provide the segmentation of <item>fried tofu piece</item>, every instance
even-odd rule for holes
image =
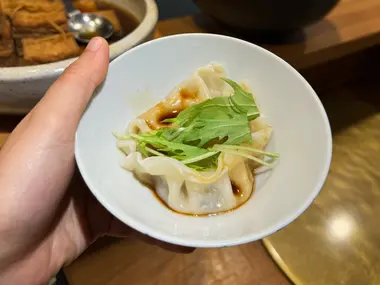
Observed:
[[[0,14],[4,15],[8,15],[11,10],[11,9],[13,6],[13,4],[12,4],[14,0],[0,0]]]
[[[16,38],[37,38],[55,34],[63,34],[68,32],[68,26],[66,22],[65,24],[52,26],[54,25],[48,25],[35,28],[31,28],[25,27],[21,28],[17,27],[13,27],[13,37]]]
[[[43,63],[52,62],[61,60],[73,57],[78,56],[80,52],[80,48],[77,43],[74,39],[69,33],[64,35],[56,35],[40,38],[26,38],[22,40],[23,52],[23,56],[25,60]]]
[[[4,13],[8,8],[8,7],[12,5],[12,3],[16,0],[0,0],[0,13],[3,14],[4,14]]]
[[[26,0],[15,0],[12,2],[16,9],[20,9],[25,10],[31,12],[53,12],[55,11],[62,10],[65,8],[63,4],[64,3],[59,0],[32,0],[34,1]]]
[[[114,28],[114,32],[117,33],[121,31],[121,26],[116,14],[114,10],[103,10],[94,12],[96,14],[101,16],[105,18],[111,22]]]
[[[18,0],[20,1],[19,5],[23,5],[23,9],[24,9],[30,12],[51,12],[55,11],[64,10],[65,8],[63,2],[59,0],[35,0],[31,1],[29,0]]]
[[[63,10],[59,10],[50,12],[30,12],[25,10],[21,10],[15,13],[12,19],[13,25],[16,27],[25,28],[36,28],[49,25],[52,23],[54,23],[58,25],[63,24],[67,22],[65,11]]]
[[[73,6],[77,9],[78,9],[82,12],[94,12],[98,10],[98,8],[95,0],[77,0],[73,1]]]
[[[12,17],[14,13],[20,10],[25,10],[31,12],[50,12],[64,9],[64,6],[61,0],[32,0],[34,1],[28,0],[0,0],[0,13],[2,13]]]
[[[10,39],[12,36],[12,29],[11,24],[9,20],[6,16],[3,15],[2,17],[0,14],[0,37],[7,39]]]
[[[14,47],[13,40],[11,39],[1,39],[0,42],[0,58],[3,57],[9,57],[14,51]]]
[[[68,31],[66,15],[64,10],[58,10],[50,12],[30,12],[26,10],[20,10],[15,13],[12,19],[13,25],[13,29],[15,37],[21,37],[29,34],[33,36],[41,36],[54,33],[64,33]]]
[[[39,37],[50,34],[59,33],[65,33],[68,29],[66,16],[63,3],[59,0],[11,0],[13,1],[5,0],[0,0],[1,1],[7,1],[7,14],[12,20],[14,37],[18,38],[26,36]]]

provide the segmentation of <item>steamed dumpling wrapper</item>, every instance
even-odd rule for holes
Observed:
[[[187,80],[186,80],[173,89],[166,98],[146,112],[140,115],[139,117],[145,120],[152,129],[158,129],[163,127],[167,127],[167,125],[161,123],[164,116],[175,116],[181,111],[191,106],[191,105],[200,103],[208,99],[219,96],[228,95],[228,91],[231,92],[231,88],[228,88],[220,78],[226,76],[224,68],[220,65],[210,65],[199,69]]]
[[[254,190],[254,170],[259,164],[241,155],[235,155],[235,151],[247,153],[244,149],[225,153],[221,152],[217,159],[216,169],[195,169],[172,157],[160,155],[146,156],[139,149],[138,144],[132,137],[118,141],[117,145],[126,155],[122,165],[126,169],[133,172],[140,181],[153,186],[159,197],[172,209],[181,213],[201,215],[223,212],[234,209],[248,200]],[[166,98],[130,123],[128,131],[129,134],[140,134],[149,133],[170,127],[173,123],[161,122],[165,119],[177,116],[182,111],[193,105],[198,104],[212,98],[230,96],[234,89],[222,80],[226,75],[224,68],[220,65],[208,65],[197,70],[189,79],[184,81],[171,91]],[[272,128],[259,117],[248,124],[251,131],[252,143],[246,146],[254,147],[258,150],[263,150],[270,139]],[[263,154],[258,153],[250,154],[252,156],[263,158]]]

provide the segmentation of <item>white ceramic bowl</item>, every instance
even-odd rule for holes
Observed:
[[[0,68],[0,113],[27,113],[41,98],[49,87],[57,78],[69,64],[76,60],[75,58],[47,64],[22,67]],[[136,29],[118,42],[114,43],[110,46],[110,59],[112,60],[127,50],[141,43],[149,40],[153,38],[155,28],[158,18],[158,10],[154,0],[106,0],[130,12],[140,23]]]
[[[329,123],[324,109],[318,97],[303,77],[288,64],[273,54],[253,44],[233,38],[208,34],[186,34],[163,38],[146,43],[127,52],[112,62],[108,76],[103,87],[94,99],[85,113],[77,130],[75,151],[78,165],[84,179],[94,195],[114,216],[135,229],[150,236],[167,242],[186,246],[203,247],[220,247],[240,244],[260,239],[282,228],[298,217],[311,203],[321,189],[329,169],[332,150],[332,141]],[[140,113],[164,98],[172,88],[186,78],[197,68],[211,62],[218,62],[224,64],[232,80],[245,80],[254,92],[262,113],[273,127],[274,134],[267,149],[281,153],[280,162],[272,172],[257,176],[256,190],[248,202],[236,210],[229,213],[210,217],[192,217],[174,213],[161,204],[150,191],[133,178],[132,174],[119,167],[119,155],[112,132],[125,130],[128,122]]]

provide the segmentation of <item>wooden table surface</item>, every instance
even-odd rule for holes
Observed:
[[[142,242],[135,238],[131,238],[122,241],[112,240],[100,241],[104,243],[103,248],[87,253],[64,270],[70,285],[81,285],[85,284],[98,285],[119,285],[123,284],[140,285],[223,285],[237,284],[242,285],[246,284],[263,285],[290,285],[291,283],[276,265],[260,242],[256,242],[242,246],[218,249],[198,249],[190,254],[176,254],[152,245]]]
[[[331,81],[343,83],[355,78],[359,70],[366,70],[367,64],[363,66],[362,59],[371,62],[371,57],[366,53],[360,57],[351,57],[349,61],[341,60],[326,67],[326,62],[363,51],[380,42],[380,0],[343,0],[326,19],[306,29],[303,41],[274,46],[265,46],[301,70],[320,92],[332,124],[334,135],[334,153],[331,171],[324,189],[319,197],[304,215],[288,227],[266,239],[265,243],[273,257],[296,284],[380,284],[378,271],[380,256],[376,250],[380,246],[375,215],[379,213],[374,207],[376,203],[380,204],[379,148],[379,85],[377,81],[368,79],[351,82],[344,87],[330,88]],[[117,285],[122,284],[197,284],[244,284],[282,285],[291,283],[278,268],[260,242],[230,248],[212,249],[199,249],[188,255],[175,254],[144,243],[133,237],[123,241],[106,239],[98,242],[85,254],[65,270],[70,285],[95,284]],[[190,32],[226,33],[205,17],[201,15],[161,21],[158,25],[156,36]],[[0,118],[0,146],[23,116],[2,116]]]

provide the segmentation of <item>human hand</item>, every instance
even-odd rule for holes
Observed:
[[[77,187],[68,187],[75,169],[74,152],[74,141],[77,125],[95,89],[104,79],[107,73],[109,58],[109,50],[107,42],[100,38],[92,40],[85,51],[78,60],[68,67],[62,75],[49,89],[43,98],[36,106],[20,123],[13,132],[0,152],[0,278],[4,284],[41,284],[45,282],[63,266],[77,257],[98,237],[107,234],[119,236],[127,235],[132,231],[106,211],[93,197],[85,187],[78,187],[83,181],[79,175],[75,175],[73,184]]]

